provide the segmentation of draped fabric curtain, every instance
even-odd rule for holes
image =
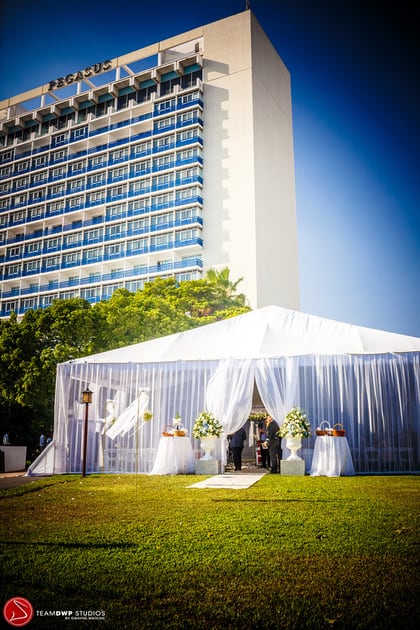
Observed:
[[[269,414],[281,425],[285,415],[292,407],[297,405],[297,400],[299,388],[299,366],[295,357],[286,357],[278,359],[259,359],[256,361],[255,378],[256,384],[262,401]]]
[[[265,408],[280,424],[288,410],[295,405],[305,410],[314,432],[322,420],[343,424],[357,472],[392,472],[420,470],[420,352],[365,355],[308,355],[274,358],[115,364],[80,362],[62,363],[57,368],[53,446],[41,454],[41,460],[32,466],[33,474],[50,474],[80,472],[83,438],[84,406],[80,404],[81,393],[88,386],[93,392],[93,402],[89,407],[87,472],[148,472],[151,468],[163,427],[179,413],[190,437],[195,419],[204,408],[210,410],[220,419],[227,435],[244,425],[251,409],[254,377]],[[136,453],[136,432],[134,426],[126,433],[110,438],[104,432],[112,401],[112,414],[119,417],[136,397],[141,387],[149,390],[149,406],[153,413],[153,421],[146,423],[139,437],[138,460]],[[314,447],[314,435],[303,446],[309,450]],[[194,448],[199,458],[199,441],[193,441]]]
[[[235,432],[244,425],[251,412],[254,380],[254,360],[232,360],[222,361],[208,384],[206,392],[206,409],[217,417],[223,426],[225,438],[221,448],[222,463],[225,464],[227,449],[226,436]]]

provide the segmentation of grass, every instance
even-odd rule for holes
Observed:
[[[60,476],[0,492],[0,534],[4,582],[3,600],[19,595],[29,598],[36,611],[105,611],[98,627],[133,629],[271,629],[316,630],[325,628],[382,630],[417,627],[420,612],[418,527],[420,478],[413,476],[325,478],[266,476],[251,488],[243,490],[187,488],[204,477],[92,476]],[[36,617],[28,627],[51,628],[70,627],[63,619],[45,615]],[[91,620],[77,622],[77,627],[93,627]]]

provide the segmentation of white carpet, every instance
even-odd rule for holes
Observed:
[[[203,481],[198,482],[188,487],[193,488],[212,488],[219,489],[217,488],[230,489],[241,489],[248,488],[257,482],[264,476],[265,472],[251,474],[238,472],[236,473],[227,473],[210,477]]]

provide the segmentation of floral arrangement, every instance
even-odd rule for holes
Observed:
[[[148,421],[152,420],[153,416],[153,412],[147,409],[143,412],[143,420],[144,422],[148,422]]]
[[[266,420],[267,414],[262,412],[251,412],[251,414],[249,416],[250,421],[254,422],[258,424],[261,422],[263,422]]]
[[[206,411],[202,411],[196,419],[193,428],[193,437],[197,439],[201,438],[210,437],[220,437],[223,431],[223,427],[219,421],[215,417],[212,413]]]
[[[281,425],[277,433],[278,436],[282,438],[288,435],[295,437],[306,438],[311,436],[311,428],[304,411],[294,406],[286,415],[284,421]]]

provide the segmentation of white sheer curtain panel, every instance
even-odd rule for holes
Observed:
[[[244,425],[251,411],[254,377],[254,364],[252,360],[229,360],[221,363],[208,384],[206,392],[206,408],[216,416],[222,424],[226,435],[233,433]]]
[[[256,384],[263,403],[268,412],[280,425],[283,421],[285,415],[293,406],[297,406],[298,389],[299,381],[299,366],[297,360],[293,357],[285,357],[277,359],[259,359],[256,361],[255,378]]]

